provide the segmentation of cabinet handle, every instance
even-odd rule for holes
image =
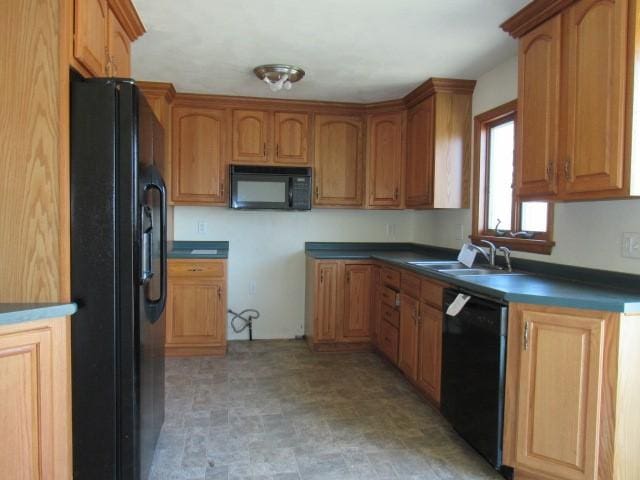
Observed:
[[[547,177],[549,181],[553,180],[555,175],[554,168],[554,162],[552,161],[551,160],[547,166]]]
[[[192,268],[187,270],[190,272],[200,272],[204,270],[201,268]]]
[[[276,144],[276,157],[279,157],[279,144]]]
[[[571,159],[569,158],[568,157],[565,161],[564,166],[564,170],[565,180],[570,181],[571,179]]]
[[[323,283],[324,277],[323,269],[322,271],[321,269],[320,276],[320,283]]]
[[[319,188],[317,185],[315,188],[315,194],[316,200],[319,199]]]
[[[529,346],[529,322],[525,322],[523,336],[523,343],[524,351],[527,351]]]
[[[263,154],[266,158],[267,154],[267,147],[266,142],[264,142],[263,147]]]
[[[221,300],[221,294],[222,288],[219,286],[217,290],[218,299]]]
[[[346,282],[349,283],[350,283],[350,279],[351,275],[350,272],[348,273],[347,274]]]
[[[224,182],[220,182],[220,188],[221,196],[224,196],[225,189],[224,188]]]
[[[394,200],[397,200],[398,199],[399,191],[398,187],[396,187],[394,191]]]

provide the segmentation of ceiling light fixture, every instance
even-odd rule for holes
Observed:
[[[279,64],[269,64],[267,65],[262,65],[254,68],[255,75],[261,80],[268,84],[272,92],[277,92],[283,89],[288,90],[292,89],[292,84],[302,79],[306,72],[301,68],[289,65]]]

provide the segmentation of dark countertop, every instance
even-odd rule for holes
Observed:
[[[424,267],[413,265],[408,262],[436,260],[455,260],[457,255],[455,250],[416,244],[397,244],[307,243],[305,249],[308,256],[318,259],[374,259],[383,261],[395,266],[411,270],[419,274],[442,281],[470,292],[510,302],[526,303],[627,313],[640,313],[640,276],[634,275],[553,264],[517,259],[513,259],[514,268],[524,274],[512,275],[482,275],[458,277]]]
[[[229,241],[170,241],[167,246],[168,250],[168,258],[189,259],[227,259],[229,250]],[[193,253],[194,250],[202,252],[200,253]]]
[[[0,303],[0,325],[7,325],[27,322],[35,320],[68,316],[74,314],[77,310],[77,305],[74,303]]]

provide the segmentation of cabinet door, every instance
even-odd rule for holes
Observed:
[[[567,124],[564,136],[566,140],[563,189],[565,193],[594,192],[621,189],[623,185],[625,92],[627,46],[628,0],[580,0],[566,11],[566,39],[567,51],[566,76]]]
[[[269,113],[262,111],[257,111],[235,110],[233,113],[233,146],[232,161],[239,163],[267,163],[269,159],[268,154],[268,127]]]
[[[60,318],[50,320],[0,327],[0,407],[2,412],[0,461],[1,477],[7,479],[71,479],[71,459],[70,376],[68,332],[68,320]]]
[[[315,147],[314,156],[315,174],[314,178],[315,188],[315,205],[344,206],[362,206],[363,196],[362,119],[356,116],[324,115],[317,115],[315,121]]]
[[[337,337],[336,329],[338,317],[338,282],[339,278],[338,271],[339,266],[337,262],[320,262],[317,267],[317,280],[316,303],[315,336],[317,341],[335,341]]]
[[[404,294],[401,296],[400,315],[399,342],[398,366],[410,379],[417,380],[418,351],[418,329],[419,303],[416,299]]]
[[[435,402],[439,403],[440,399],[442,348],[442,334],[443,312],[432,307],[422,302],[420,308],[420,323],[418,335],[419,351],[417,382],[424,392],[432,398]]]
[[[603,347],[603,319],[574,315],[522,310],[520,318],[523,334],[519,376],[517,445],[516,450],[516,468],[521,468],[560,479],[581,480],[594,480],[598,477],[594,461],[598,456],[599,391],[602,377]]]
[[[228,141],[228,120],[224,110],[200,109],[185,107],[174,107],[173,112],[172,124],[173,134],[172,177],[173,185],[172,198],[174,202],[192,203],[225,204],[227,200],[225,193],[226,171],[226,156]]]
[[[131,57],[130,48],[131,44],[130,40],[119,21],[111,9],[108,10],[108,54],[109,56],[107,64],[111,66],[111,71],[108,72],[111,76],[127,78],[131,76]]]
[[[401,207],[401,187],[403,163],[403,113],[398,113],[374,115],[369,118],[368,125],[367,171],[368,179],[368,206],[383,207]]]
[[[407,207],[418,207],[425,208],[431,206],[433,201],[433,178],[434,172],[433,168],[434,156],[434,120],[435,112],[433,95],[408,111],[407,124],[407,151],[405,193]]]
[[[345,265],[345,297],[344,301],[345,311],[342,324],[342,337],[350,340],[357,339],[365,341],[370,339],[371,332],[370,332],[372,269],[370,265]]]
[[[521,38],[519,48],[519,90],[517,132],[516,178],[518,194],[523,195],[541,195],[557,193],[557,172],[559,163],[558,134],[560,107],[561,49],[561,16],[557,15]]]
[[[107,54],[107,31],[108,11],[107,0],[75,0],[74,5],[75,10],[74,53],[75,58],[84,65],[90,73],[96,76],[103,76],[108,73],[106,72]]]
[[[168,281],[168,291],[166,317],[166,344],[171,345],[218,345],[224,343],[225,339],[224,280],[220,279],[179,277],[174,277]]]
[[[275,148],[274,163],[278,164],[293,165],[305,165],[309,164],[308,149],[309,118],[307,113],[297,113],[277,112],[274,116],[274,140]]]
[[[374,346],[379,346],[380,332],[380,323],[382,316],[382,304],[380,292],[381,285],[380,280],[380,266],[372,266],[371,307],[371,340]]]

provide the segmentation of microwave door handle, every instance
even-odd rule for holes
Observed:
[[[293,178],[289,176],[288,183],[288,204],[289,208],[293,208]]]

